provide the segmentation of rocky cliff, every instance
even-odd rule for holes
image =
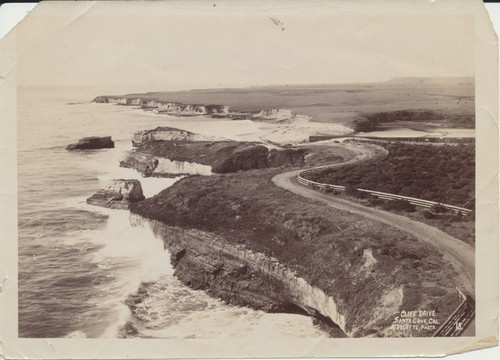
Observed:
[[[198,163],[186,161],[173,160],[163,157],[147,153],[142,153],[135,150],[132,150],[125,153],[124,156],[120,162],[120,167],[135,169],[137,171],[144,177],[169,177],[172,175],[212,175],[212,167]]]
[[[296,116],[291,110],[285,109],[276,108],[274,109],[267,109],[263,110],[256,114],[252,115],[252,120],[256,121],[275,122],[286,122],[292,120]]]
[[[139,147],[147,143],[155,141],[223,141],[228,139],[220,137],[199,134],[193,133],[189,131],[180,129],[168,127],[157,127],[156,129],[139,131],[135,132],[133,136],[132,143],[134,147]]]
[[[121,209],[125,210],[129,208],[130,204],[136,202],[144,200],[145,198],[142,191],[142,187],[140,181],[133,179],[129,180],[121,179],[113,180],[108,184],[93,195],[87,199],[87,203],[92,205],[114,209]]]
[[[283,312],[305,314],[316,317],[333,337],[344,337],[351,334],[346,332],[346,319],[338,310],[334,300],[318,288],[312,286],[289,270],[276,259],[248,249],[242,245],[233,245],[215,234],[193,229],[189,230],[168,226],[158,221],[146,219],[132,213],[131,222],[133,226],[150,226],[156,236],[163,239],[165,246],[171,254],[171,260],[175,270],[174,274],[185,284],[197,290],[204,290],[210,295],[235,305],[247,306],[268,312]]]
[[[453,268],[433,247],[395,229],[350,213],[340,211],[275,187],[270,178],[280,170],[253,170],[232,174],[189,177],[178,181],[171,187],[152,197],[130,206],[131,213],[149,219],[156,234],[162,238],[171,252],[176,276],[186,284],[237,305],[244,305],[267,311],[286,311],[303,312],[321,318],[335,328],[336,323],[347,336],[431,336],[433,328],[420,331],[394,331],[391,327],[395,317],[403,310],[425,309],[436,310],[438,321],[444,321],[458,304],[455,293],[456,279]]]
[[[151,154],[143,154],[132,150],[126,153],[124,157],[120,162],[120,167],[135,169],[137,171],[144,177],[148,177],[152,176],[159,163],[159,160]]]
[[[259,169],[273,167],[304,165],[305,150],[290,149],[278,150],[274,149],[270,150],[261,145],[248,143],[222,142],[184,142],[156,141],[127,152],[120,162],[120,166],[135,169],[145,177],[166,175],[170,173],[177,173],[172,166],[172,161],[178,166],[181,162],[183,167],[193,169],[182,173],[207,175],[211,173],[231,173],[243,170]]]
[[[166,175],[172,167],[170,161],[189,163],[189,168],[197,169],[186,173],[206,174],[215,173],[229,173],[246,170],[274,167],[304,165],[305,149],[269,149],[261,144],[250,142],[241,142],[226,140],[214,141],[211,137],[173,128],[161,127],[153,130],[135,132],[132,143],[136,148],[128,152],[120,163],[122,167],[134,168],[145,176],[159,176]]]
[[[136,106],[151,110],[156,113],[161,113],[180,116],[198,116],[203,115],[218,118],[227,118],[237,120],[249,119],[254,121],[271,122],[285,122],[293,120],[297,115],[292,110],[279,108],[273,108],[256,111],[232,110],[226,105],[204,104],[187,104],[178,102],[174,102],[153,98],[146,96],[143,97],[139,96],[126,95],[124,96],[99,96],[92,100],[97,103],[109,103],[130,106]],[[309,117],[302,115],[304,119]]]
[[[229,111],[228,106],[211,104],[203,105],[205,104],[185,104],[177,102],[172,102],[154,99],[138,97],[114,96],[98,96],[92,101],[98,103],[113,103],[121,105],[139,106],[145,108],[152,109],[156,112],[182,116],[185,115],[189,116],[204,115],[227,115]]]

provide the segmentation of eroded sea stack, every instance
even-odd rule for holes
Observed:
[[[109,184],[87,199],[87,203],[92,205],[114,209],[128,209],[131,204],[145,200],[140,181],[135,179],[129,180],[120,179],[118,180],[112,180]]]
[[[81,139],[76,143],[71,144],[66,147],[66,150],[80,150],[78,149],[84,150],[95,149],[114,148],[114,143],[112,140],[111,136],[99,137],[94,136],[92,137],[86,137]]]

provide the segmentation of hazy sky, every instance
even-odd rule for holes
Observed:
[[[380,81],[403,76],[474,76],[474,23],[472,17],[423,15],[415,16],[338,15],[333,11],[312,15],[299,15],[290,11],[255,11],[225,15],[215,7],[213,11],[195,12],[191,15],[186,12],[163,14],[159,11],[150,16],[140,16],[141,12],[128,11],[128,16],[106,15],[96,6],[82,16],[61,16],[65,11],[52,12],[58,16],[34,15],[20,25],[18,32],[18,83],[25,85],[68,85],[72,86],[133,85],[169,88],[219,87],[276,84],[357,82]],[[277,26],[272,19],[281,22]]]

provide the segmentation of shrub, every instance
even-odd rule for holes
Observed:
[[[429,209],[432,211],[436,213],[444,213],[448,212],[448,209],[442,205],[440,204],[435,204]]]
[[[465,220],[465,216],[463,216],[461,212],[459,212],[455,213],[452,217],[451,220],[455,222],[461,222]]]
[[[360,192],[355,186],[351,185],[347,185],[345,188],[345,193],[348,195],[358,197]]]
[[[439,297],[443,296],[447,294],[446,290],[443,289],[438,287],[427,287],[423,289],[423,291],[431,296],[435,297]]]
[[[361,199],[365,199],[371,196],[370,195],[370,194],[366,192],[359,191],[356,187],[351,185],[347,185],[345,189],[345,193],[348,195]]]
[[[324,183],[344,185],[351,185],[356,188],[361,188],[401,195],[414,197],[437,202],[461,206],[468,199],[472,199],[467,203],[468,208],[473,209],[475,204],[472,198],[475,190],[474,184],[475,174],[475,155],[474,146],[459,147],[446,145],[438,146],[398,144],[383,144],[389,153],[386,159],[379,161],[369,161],[359,164],[347,165],[340,168],[326,168],[310,174],[307,178]],[[454,176],[450,181],[450,174]]]
[[[357,197],[361,199],[365,199],[370,197],[371,195],[369,193],[365,192],[358,191]]]
[[[387,201],[384,205],[383,208],[386,210],[397,210],[401,211],[412,212],[416,211],[415,206],[409,202],[405,200],[395,200],[391,201]]]
[[[383,209],[388,211],[393,210],[394,210],[394,206],[392,201],[390,201],[386,200],[382,205],[382,207]]]
[[[435,218],[434,212],[433,214],[431,211],[426,210],[423,212],[423,216],[427,219],[431,219]]]
[[[385,203],[384,202],[383,200],[377,197],[373,196],[369,199],[369,200],[368,204],[371,206],[380,206]]]
[[[474,221],[475,219],[475,212],[473,211],[464,216],[464,221]]]

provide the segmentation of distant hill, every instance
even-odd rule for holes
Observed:
[[[472,77],[398,77],[390,79],[385,83],[402,84],[411,84],[432,85],[430,84],[437,85],[442,85],[465,84],[474,85],[475,78],[471,76]]]

